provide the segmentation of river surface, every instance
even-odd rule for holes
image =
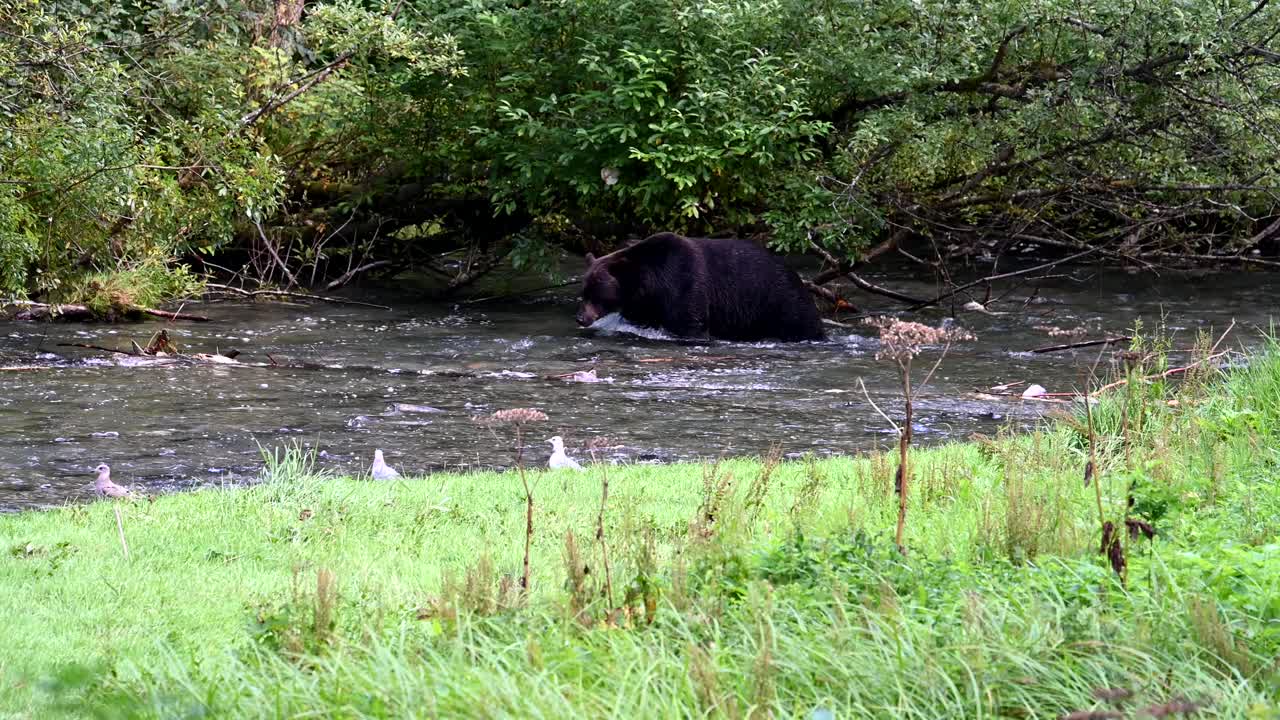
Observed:
[[[827,343],[689,343],[578,329],[573,320],[575,287],[484,303],[428,303],[406,290],[360,294],[361,299],[391,305],[391,310],[345,305],[214,303],[183,308],[212,317],[214,322],[111,325],[0,322],[0,460],[0,511],[52,506],[89,497],[95,464],[108,462],[117,481],[155,492],[252,480],[263,467],[261,452],[297,444],[317,450],[320,469],[342,474],[366,470],[376,447],[403,473],[511,464],[510,446],[471,419],[503,408],[536,407],[551,419],[532,428],[528,462],[546,463],[550,435],[563,435],[571,455],[586,460],[585,442],[598,435],[611,439],[604,456],[617,462],[661,462],[763,453],[776,443],[787,455],[851,453],[892,444],[893,428],[870,406],[858,383],[895,420],[900,413],[897,375],[876,358],[875,330],[863,326],[831,327]],[[1256,344],[1273,316],[1275,275],[1236,273],[1155,278],[1075,268],[1023,286],[996,288],[1010,293],[987,314],[949,305],[913,317],[935,325],[950,316],[979,339],[954,347],[917,402],[916,443],[929,444],[1036,422],[1044,412],[1072,406],[1017,398],[978,393],[1003,383],[1039,383],[1051,392],[1076,390],[1099,348],[1031,355],[1032,348],[1127,332],[1139,319],[1149,331],[1162,324],[1177,348],[1189,349],[1199,331],[1222,331],[1234,319],[1233,346]],[[163,364],[62,344],[79,343],[127,350],[163,328],[184,353],[238,350],[241,363],[279,363],[275,367]],[[867,277],[903,292],[930,297],[937,286],[898,269]],[[849,298],[877,311],[895,307],[852,292]],[[1084,337],[1052,336],[1052,328],[1086,328]],[[566,375],[594,370],[597,382],[579,382]],[[938,355],[926,351],[916,366],[924,371]]]

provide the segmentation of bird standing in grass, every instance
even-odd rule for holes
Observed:
[[[552,469],[558,469],[569,468],[580,471],[584,469],[574,460],[567,455],[564,448],[563,440],[561,436],[554,436],[547,441],[552,445],[553,451],[549,461],[549,467]]]
[[[122,498],[129,497],[131,494],[129,490],[113,482],[110,475],[110,467],[105,464],[100,464],[94,469],[97,473],[97,477],[94,484],[95,492],[99,497]]]
[[[400,474],[385,462],[382,450],[376,448],[374,456],[374,460],[371,469],[371,474],[374,479],[379,480],[389,480],[399,478]]]

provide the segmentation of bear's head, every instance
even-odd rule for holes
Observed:
[[[622,301],[621,287],[612,270],[609,258],[597,259],[589,252],[586,257],[588,267],[584,277],[580,304],[576,319],[580,326],[587,327],[604,317],[621,309]]]

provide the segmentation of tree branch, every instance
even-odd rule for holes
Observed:
[[[325,288],[326,291],[331,291],[340,287],[346,284],[358,274],[374,269],[391,265],[393,261],[387,260],[379,260],[361,265],[348,271],[338,278],[327,284]]]
[[[1051,268],[1064,263],[1079,259],[1098,252],[1103,248],[1096,246],[1070,256],[1021,270],[988,276],[954,288],[947,292],[941,294],[930,300],[922,302],[908,309],[910,313],[935,305],[968,289],[976,286],[995,281],[1029,274]]]
[[[279,109],[327,78],[330,74],[348,61],[355,53],[357,49],[353,48],[340,54],[332,61],[324,66],[286,83],[283,87],[288,87],[301,83],[296,89],[283,96],[273,98],[257,109],[243,116],[235,127],[223,137],[224,142],[239,133],[252,126],[263,117]]]

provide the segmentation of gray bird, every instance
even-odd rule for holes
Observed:
[[[564,448],[563,440],[561,436],[555,436],[546,441],[551,444],[553,448],[553,452],[549,460],[549,467],[552,469],[558,469],[569,468],[580,471],[584,469],[578,463],[567,455]]]
[[[100,497],[121,498],[129,497],[131,494],[129,490],[113,482],[110,475],[110,467],[105,464],[100,464],[94,469],[97,475],[94,485],[96,494]]]
[[[371,469],[371,474],[374,479],[379,480],[389,480],[401,477],[399,473],[385,462],[382,450],[376,448],[374,456],[374,460]]]

